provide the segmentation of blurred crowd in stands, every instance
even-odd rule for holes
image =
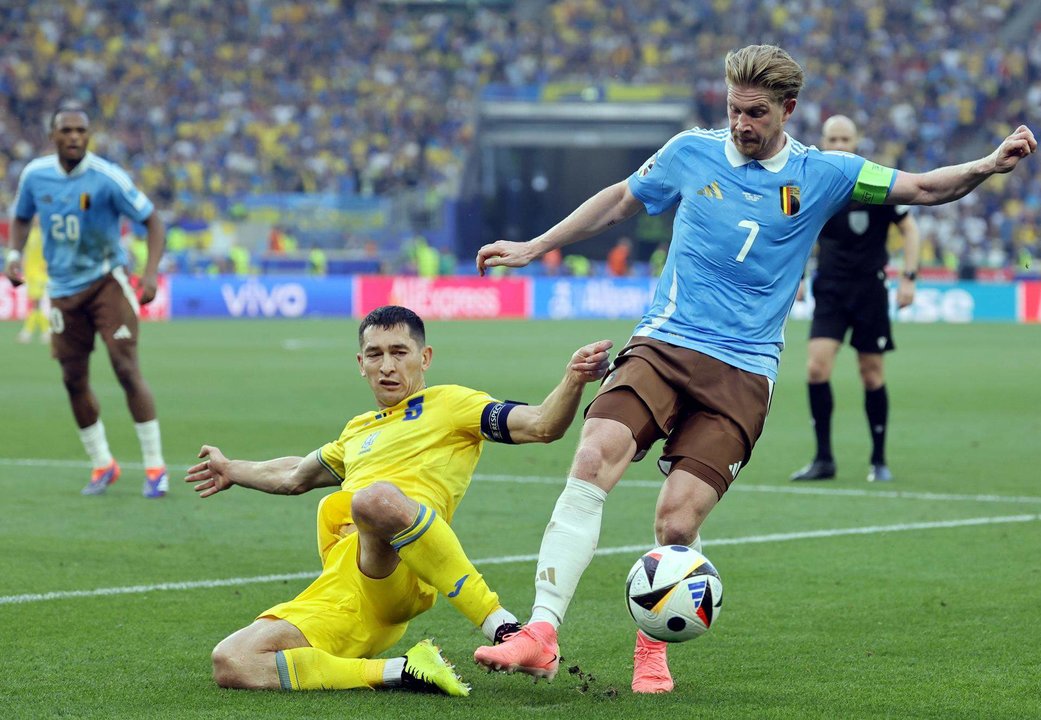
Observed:
[[[881,3],[876,0],[801,0],[742,3],[732,0],[530,0],[428,4],[318,0],[148,0],[38,0],[0,4],[0,211],[11,205],[19,172],[29,159],[50,150],[45,124],[59,102],[78,101],[93,112],[95,151],[123,165],[175,224],[182,219],[207,222],[229,219],[244,195],[285,192],[340,193],[385,197],[411,188],[442,198],[455,198],[475,134],[475,105],[488,83],[522,86],[558,82],[688,85],[693,125],[720,127],[725,121],[722,59],[728,50],[753,42],[777,43],[791,52],[807,71],[807,83],[788,131],[806,143],[816,142],[821,121],[833,113],[850,114],[863,130],[862,155],[912,172],[972,159],[991,148],[1020,122],[1041,131],[1041,5],[1027,0],[923,0],[913,3]],[[1031,162],[954,205],[918,211],[927,264],[1022,267],[1040,251],[1041,163]]]

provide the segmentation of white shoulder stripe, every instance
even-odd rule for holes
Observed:
[[[95,156],[91,156],[88,161],[89,163],[88,167],[100,172],[116,182],[125,193],[130,193],[135,189],[133,183],[128,175],[122,169],[115,165]]]
[[[713,141],[724,142],[729,133],[725,130],[718,130],[704,129],[699,127],[695,127],[678,133],[674,136],[660,148],[663,150],[677,140],[695,137]]]

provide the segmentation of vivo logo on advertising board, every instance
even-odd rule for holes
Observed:
[[[248,280],[237,288],[230,284],[222,284],[221,293],[229,313],[232,317],[282,317],[293,318],[302,316],[307,308],[307,292],[299,283],[276,283],[268,287],[255,280]]]

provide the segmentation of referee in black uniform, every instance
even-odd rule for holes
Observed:
[[[896,301],[901,309],[913,303],[919,255],[919,235],[917,226],[907,206],[869,205],[852,202],[825,225],[819,238],[818,266],[813,280],[814,312],[810,333],[808,368],[808,396],[817,445],[816,454],[812,462],[792,475],[792,481],[833,479],[837,472],[831,445],[831,420],[833,401],[830,379],[836,355],[851,327],[850,345],[858,351],[859,368],[865,391],[864,405],[872,440],[872,451],[867,481],[889,481],[893,479],[885,459],[885,440],[888,412],[888,398],[884,382],[883,363],[884,353],[895,349],[892,338],[885,268],[888,262],[887,241],[890,223],[898,226],[904,241],[905,270],[900,278]],[[822,149],[855,152],[858,141],[857,127],[848,117],[837,115],[829,118],[822,127]]]

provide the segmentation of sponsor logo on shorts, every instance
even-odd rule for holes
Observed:
[[[133,339],[133,335],[126,325],[121,325],[113,334],[112,338],[115,340],[128,340]]]

